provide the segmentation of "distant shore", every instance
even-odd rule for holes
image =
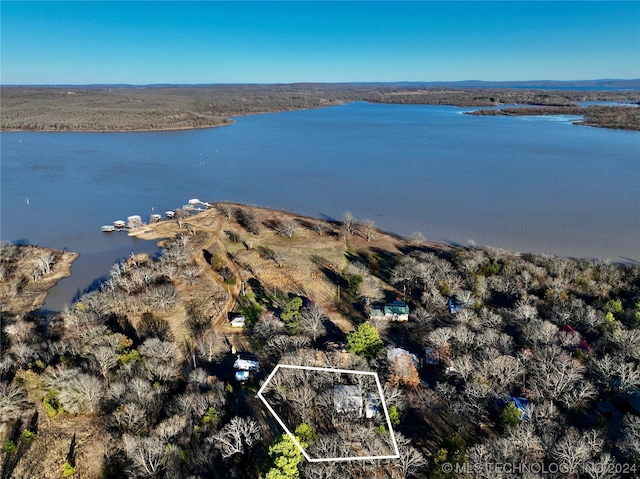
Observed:
[[[465,113],[469,115],[484,116],[535,116],[570,115],[582,116],[584,119],[580,121],[574,122],[574,124],[604,128],[636,131],[640,131],[640,108],[631,106],[618,106],[612,107],[591,105],[593,106],[558,106],[517,108],[483,109]]]
[[[291,85],[227,85],[190,87],[1,87],[2,105],[0,112],[0,131],[32,131],[109,132],[164,131],[209,128],[232,123],[231,117],[335,106],[354,101],[397,104],[447,105],[459,107],[497,107],[516,104],[531,105],[538,108],[527,110],[527,114],[548,115],[559,109],[585,116],[585,125],[630,130],[640,130],[640,108],[613,106],[581,107],[576,102],[595,101],[640,102],[640,91],[604,90],[555,90],[508,88],[419,87],[358,84],[295,84]],[[518,115],[517,109],[501,110],[492,109],[474,113],[493,115]]]

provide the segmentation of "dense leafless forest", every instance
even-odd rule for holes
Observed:
[[[3,303],[0,399],[1,477],[168,478],[295,478],[558,477],[591,478],[637,477],[640,450],[640,267],[512,252],[488,248],[432,245],[419,232],[406,239],[378,231],[372,221],[357,219],[347,212],[341,221],[328,221],[221,203],[201,215],[146,226],[179,232],[175,238],[164,242],[160,258],[134,257],[113,267],[107,280],[49,321]],[[400,452],[399,459],[308,463],[254,396],[267,374],[279,363],[378,372]],[[383,420],[337,411],[329,425],[325,417],[336,402],[322,396],[327,384],[308,375],[287,374],[275,382],[269,394],[283,410],[299,442],[317,457],[337,457],[343,451],[388,451],[390,434]],[[3,244],[0,260],[5,281],[39,282],[57,258],[43,266],[36,260],[20,272],[14,267],[21,247]],[[370,316],[371,304],[398,298],[410,305],[409,322],[399,323]],[[239,353],[261,365],[247,380],[234,381],[233,362]],[[240,334],[228,325],[226,303],[230,299],[248,323]],[[295,276],[301,270],[308,283]]]
[[[1,87],[2,107],[0,111],[0,125],[2,130],[56,131],[120,131],[198,128],[222,125],[230,121],[229,117],[260,113],[314,108],[336,105],[352,101],[404,104],[433,104],[476,107],[498,106],[504,104],[521,104],[569,108],[561,111],[587,116],[585,124],[611,128],[640,129],[639,108],[612,106],[593,108],[582,108],[575,105],[576,101],[600,101],[639,102],[640,96],[637,91],[595,91],[543,90],[515,88],[416,87],[367,84],[292,84],[284,85],[153,86],[145,87]],[[554,110],[537,110],[536,114],[553,114]]]

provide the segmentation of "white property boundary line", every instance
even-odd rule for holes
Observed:
[[[387,408],[382,387],[378,375],[374,372],[338,369],[318,367],[277,364],[256,395],[265,405],[304,456],[308,462],[332,462],[358,460],[395,459],[400,457],[397,444]],[[348,457],[326,458],[318,458],[312,459],[301,446],[293,434],[287,427],[262,394],[265,388],[279,368],[292,369],[297,369],[335,373],[354,374],[370,375],[374,377],[379,391],[381,403],[385,414],[387,425],[392,441],[395,454],[383,456],[362,456]]]

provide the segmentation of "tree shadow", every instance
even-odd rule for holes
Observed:
[[[407,245],[397,245],[396,247],[399,251],[405,255],[408,255],[415,252],[432,253],[437,256],[441,255],[442,251],[425,245],[405,244]]]
[[[142,318],[139,324],[138,330],[138,334],[140,341],[143,341],[150,338],[155,337],[163,341],[173,341],[174,339],[171,329],[167,320],[158,317],[149,312],[142,313]]]
[[[329,215],[322,213],[318,216],[324,220],[333,224],[335,224],[339,223],[339,220]]]
[[[391,270],[397,265],[402,255],[395,253],[376,247],[371,248],[371,253],[377,264],[377,268],[370,268],[375,275],[389,283]],[[370,258],[368,258],[368,262],[371,262]]]
[[[126,336],[132,340],[137,344],[141,342],[137,332],[135,328],[129,320],[128,316],[119,314],[112,313],[107,317],[105,321],[105,325],[112,331],[121,333]]]
[[[84,295],[94,291],[98,290],[110,279],[110,275],[103,275],[93,280],[88,286],[83,289],[78,288],[71,301],[75,303]]]

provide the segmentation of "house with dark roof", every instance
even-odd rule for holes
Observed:
[[[622,401],[639,416],[640,414],[640,388],[631,384],[624,384],[620,378],[616,378],[611,381],[614,390]]]
[[[370,319],[384,319],[392,321],[402,321],[400,322],[408,321],[409,315],[409,307],[407,303],[399,300],[396,300],[391,303],[386,303],[383,305],[372,305],[370,313]]]

